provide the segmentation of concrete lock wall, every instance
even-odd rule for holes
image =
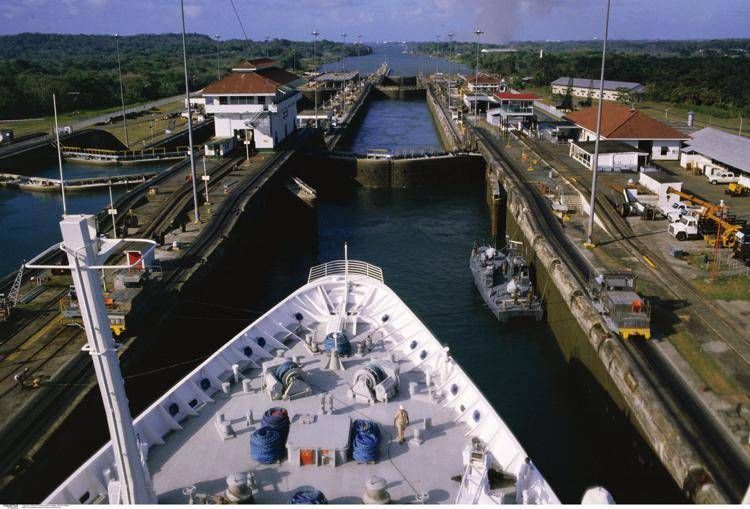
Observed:
[[[485,165],[482,156],[463,154],[454,156],[415,158],[416,159],[373,159],[338,157],[326,157],[308,158],[307,163],[299,172],[302,178],[309,178],[311,182],[320,185],[338,185],[344,180],[348,180],[367,188],[394,188],[415,187],[431,184],[461,182],[470,179],[481,179]]]
[[[619,339],[608,330],[586,293],[548,240],[534,210],[524,197],[512,173],[479,144],[490,163],[489,169],[500,181],[507,194],[507,220],[511,238],[524,241],[530,261],[535,268],[537,288],[542,290],[547,310],[547,319],[566,358],[579,360],[611,396],[613,400],[628,417],[651,446],[662,463],[686,494],[698,503],[726,503],[725,496],[712,480],[700,456],[693,446],[687,442],[671,414],[642,373],[630,358]]]

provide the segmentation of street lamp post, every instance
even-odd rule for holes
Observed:
[[[346,47],[345,49],[346,42],[346,38],[347,34],[346,33],[342,33],[341,35],[343,43],[342,52],[342,53],[341,69],[343,73],[345,70]]]
[[[608,37],[609,16],[611,0],[607,0],[603,46],[602,53],[598,104],[597,117],[597,122],[594,152],[592,160],[592,179],[590,205],[590,215],[588,225],[586,246],[593,246],[593,233],[595,213],[596,184],[597,180],[599,148],[603,98],[603,91],[605,71],[606,50]]]
[[[217,34],[215,36],[217,43],[217,79],[221,80],[220,65],[220,42],[221,36]]]
[[[361,63],[359,59],[360,56],[361,42],[362,35],[358,33],[357,38],[357,58],[358,56],[357,65],[357,71],[361,73]]]
[[[319,127],[318,122],[318,84],[316,81],[315,85],[314,98],[315,107],[314,105],[315,121],[315,125],[316,129]],[[316,56],[316,44],[317,38],[320,34],[317,30],[313,30],[312,35],[314,37],[313,44],[313,61],[314,73],[317,73]]]
[[[270,36],[266,36],[265,39],[266,58],[270,57],[269,56],[269,44]]]
[[[439,61],[440,45],[440,41],[441,35],[437,34],[436,48],[435,61],[435,71],[436,76],[439,72]]]
[[[56,104],[56,96],[53,92],[53,111],[54,115],[55,131],[57,150],[60,181],[63,210],[63,216],[67,215],[67,207],[65,191],[65,185],[63,171],[63,167],[59,134],[58,118]]]
[[[119,47],[119,33],[114,34],[116,45],[116,51],[118,68],[119,82],[121,98],[122,111],[125,142],[125,146],[129,147],[129,143],[125,109],[124,95],[121,69]]]
[[[194,154],[193,135],[192,110],[190,100],[189,84],[187,66],[185,31],[184,0],[180,0],[182,27],[182,39],[183,65],[185,88],[185,99],[187,103],[188,133],[190,166],[191,170],[191,176],[194,206],[194,215],[195,223],[200,223],[200,215],[196,179],[195,161]]]
[[[476,38],[476,56],[475,79],[474,102],[474,122],[477,126],[478,108],[478,78],[479,56],[479,42],[480,36],[485,33],[478,28],[474,31]]]
[[[449,31],[448,36],[450,41],[448,65],[448,100],[449,112],[451,107],[451,65],[453,41],[454,33]]]

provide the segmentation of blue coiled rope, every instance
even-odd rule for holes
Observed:
[[[264,426],[252,433],[250,443],[250,456],[261,464],[272,464],[282,459],[284,452],[284,442],[279,431],[266,426]]]
[[[279,407],[273,407],[264,412],[261,423],[263,427],[268,427],[277,431],[281,434],[282,442],[285,445],[287,437],[289,432],[290,422],[287,411],[283,408]]]
[[[329,504],[325,496],[321,491],[313,489],[309,490],[302,490],[295,493],[289,500],[288,504],[305,504],[309,505],[314,504]]]
[[[283,376],[291,369],[299,366],[293,361],[290,360],[280,365],[276,368],[275,375],[278,380],[281,381],[283,380]]]
[[[352,441],[352,458],[359,463],[367,463],[377,461],[379,454],[380,431],[378,425],[372,421],[366,420],[354,420],[352,427],[354,437]]]
[[[335,347],[338,354],[347,356],[351,354],[351,344],[346,334],[342,332],[332,332],[327,335],[324,341],[323,346],[326,351],[331,352]]]

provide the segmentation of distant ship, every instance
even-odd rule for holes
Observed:
[[[543,318],[543,310],[542,299],[535,292],[530,277],[529,268],[521,253],[522,243],[515,241],[509,241],[504,249],[500,250],[488,245],[474,246],[471,253],[469,265],[478,291],[496,318],[503,323],[514,317],[530,316],[539,321]]]
[[[142,503],[385,503],[428,503],[495,504],[561,503],[558,498],[494,408],[435,336],[386,284],[379,267],[346,258],[310,268],[308,282],[235,336],[135,419],[130,421],[115,355],[93,357],[96,362],[108,362],[110,377],[99,382],[112,388],[105,401],[113,407],[110,432],[124,440],[115,447],[110,441],[45,499],[44,504],[118,503],[126,500]],[[81,267],[93,267],[78,280],[97,281],[96,257],[73,241],[66,251],[79,254]],[[91,298],[95,312],[98,297],[90,286],[80,288],[79,299]],[[81,236],[77,224],[65,231]],[[129,436],[133,453],[124,455]],[[97,242],[92,226],[91,237],[82,244]],[[395,438],[402,432],[403,444]],[[80,265],[71,264],[74,274]]]

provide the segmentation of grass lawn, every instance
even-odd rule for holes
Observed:
[[[128,119],[127,123],[128,131],[128,136],[131,148],[135,149],[139,149],[143,146],[166,136],[165,130],[168,129],[173,132],[186,127],[187,121],[184,117],[164,119],[162,114],[182,110],[183,105],[183,101],[176,101],[158,108],[158,112],[149,112],[135,119]],[[123,122],[112,122],[110,125],[98,127],[113,134],[124,143],[125,141]]]
[[[717,276],[713,281],[709,275],[694,278],[691,283],[696,289],[704,295],[710,298],[724,300],[747,300],[750,295],[750,277],[743,274],[727,275]]]
[[[687,123],[688,112],[691,111],[691,107],[669,104],[671,103],[652,101],[643,101],[637,104],[637,108],[641,110],[653,118],[664,121],[667,120],[676,120],[683,123]],[[705,113],[695,111],[694,125],[700,128],[707,127],[713,127],[721,129],[734,134],[738,134],[740,122],[739,117],[729,118],[721,118]],[[750,136],[750,119],[743,119],[743,136]]]
[[[4,121],[0,120],[0,129],[12,129],[16,137],[37,132],[52,133],[54,126],[54,116],[15,121]],[[121,113],[121,107],[111,107],[97,110],[90,110],[78,111],[77,114],[71,113],[58,114],[58,124],[60,127],[89,118],[109,113]],[[182,107],[182,101],[175,101],[159,108],[160,111],[175,111]],[[141,103],[126,105],[126,109],[135,106]],[[140,119],[134,119],[135,122]]]
[[[717,364],[709,355],[702,351],[700,347],[685,334],[680,331],[669,336],[668,340],[712,391],[718,395],[725,396],[737,396],[743,393],[731,380],[726,377]]]

